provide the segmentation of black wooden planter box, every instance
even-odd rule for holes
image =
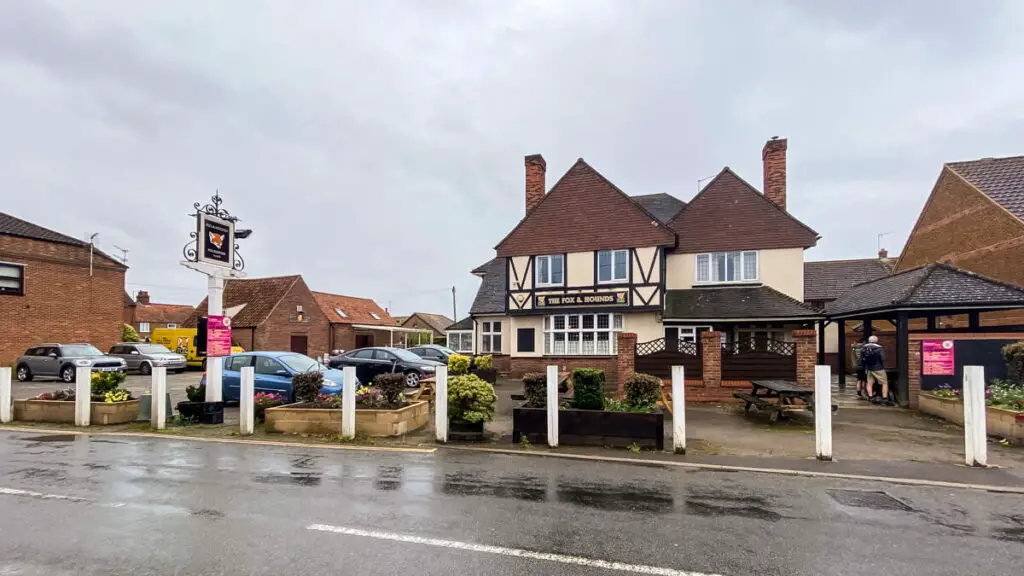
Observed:
[[[474,442],[484,440],[484,422],[471,423],[459,420],[449,420],[449,440]]]
[[[224,419],[224,402],[196,402],[184,401],[177,404],[177,410],[182,418],[187,418],[197,423],[204,424],[222,424]]]
[[[495,384],[497,379],[497,370],[494,368],[482,369],[478,369],[474,368],[470,370],[470,373],[476,375],[483,380],[491,384]]]
[[[627,447],[635,443],[644,448],[664,449],[664,415],[659,411],[648,413],[613,412],[592,410],[566,409],[559,411],[559,445],[566,445]],[[547,409],[520,407],[513,408],[513,443],[519,443],[524,434],[531,443],[547,444]]]

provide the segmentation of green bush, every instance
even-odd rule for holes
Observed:
[[[373,380],[374,387],[378,388],[383,396],[385,401],[389,406],[394,407],[400,406],[404,400],[404,391],[406,379],[405,374],[398,372],[396,373],[388,373],[378,374]]]
[[[625,379],[624,385],[625,403],[635,408],[649,410],[655,406],[661,395],[661,380],[655,376],[641,373],[634,373]]]
[[[605,371],[597,369],[578,368],[573,370],[572,376],[573,388],[573,398],[571,404],[572,408],[594,410],[604,410],[604,395]]]
[[[493,368],[493,355],[483,355],[475,357],[474,362],[474,367],[479,370],[487,370]]]
[[[314,402],[318,397],[324,380],[323,373],[318,370],[313,370],[305,372],[301,372],[294,375],[292,379],[292,384],[293,394],[296,402]]]
[[[522,380],[524,385],[524,394],[526,401],[526,406],[533,408],[545,408],[547,399],[546,380],[546,375],[543,373],[528,373],[523,376]]]
[[[204,402],[206,394],[206,384],[201,384],[197,386],[192,385],[186,386],[186,395],[189,402]]]
[[[471,361],[470,357],[459,354],[453,354],[449,357],[448,364],[449,375],[452,376],[464,375],[468,373]]]
[[[136,330],[130,324],[124,323],[122,330],[122,342],[140,342],[140,338]]]
[[[1007,373],[1010,381],[1019,386],[1024,386],[1024,341],[1006,345],[1002,348],[1002,352],[1007,363]]]
[[[92,373],[90,383],[91,395],[96,396],[102,396],[109,392],[118,388],[120,384],[124,382],[126,378],[126,374],[122,372],[98,372]]]
[[[449,419],[453,421],[462,421],[474,423],[491,421],[494,415],[496,398],[493,386],[475,375],[462,375],[450,379],[448,385],[448,405]]]

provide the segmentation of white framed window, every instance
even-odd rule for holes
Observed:
[[[623,330],[623,314],[574,314],[546,316],[543,323],[544,333],[544,354],[555,356],[574,356],[579,355],[588,356],[613,355],[617,353],[617,333]]]
[[[560,286],[564,284],[564,256],[560,254],[554,255],[535,256],[535,285],[540,286]]]
[[[147,322],[140,322],[139,325],[139,330],[137,330],[141,333],[149,333],[150,331],[150,324]]]
[[[334,309],[337,314],[342,318],[348,318],[348,316],[341,308],[335,307]]]
[[[175,323],[167,323],[166,328],[171,329],[175,329],[177,328],[177,324]]]
[[[19,264],[0,262],[0,295],[24,296],[24,266]]]
[[[759,259],[757,251],[738,251],[734,252],[718,252],[697,254],[695,260],[695,283],[704,283],[754,282],[759,279]]]
[[[447,334],[447,347],[457,352],[466,353],[472,353],[472,331],[449,331]]]
[[[597,277],[599,283],[625,282],[628,278],[629,254],[628,250],[606,250],[597,252]]]
[[[482,322],[481,339],[481,351],[485,353],[501,353],[502,349],[501,328],[501,321]]]
[[[668,331],[675,330],[679,342],[698,342],[700,333],[712,330],[712,327],[707,325],[700,326],[689,326],[667,327],[666,330]]]

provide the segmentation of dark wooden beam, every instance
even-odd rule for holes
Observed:
[[[839,388],[840,391],[845,391],[846,385],[846,377],[847,347],[846,340],[845,319],[836,320],[838,335],[838,346],[837,369]]]
[[[898,373],[897,394],[900,405],[904,407],[909,407],[909,319],[906,312],[902,312],[898,315],[896,324],[897,338],[897,365]]]
[[[818,339],[817,358],[817,365],[825,365],[825,335],[826,321],[818,321],[817,326]]]
[[[937,319],[935,315],[931,314],[927,316],[927,331],[933,331],[937,329]]]
[[[977,330],[981,327],[980,322],[980,312],[976,311],[972,311],[968,313],[969,323],[969,328],[973,330]]]
[[[873,330],[873,318],[869,317],[863,320],[863,339],[866,340],[872,336]]]

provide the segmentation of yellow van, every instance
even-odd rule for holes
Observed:
[[[197,328],[158,328],[153,330],[149,340],[153,343],[161,344],[169,349],[185,356],[187,366],[196,368],[205,367],[205,356],[200,356],[197,352],[194,341],[197,334]],[[243,348],[233,345],[231,349],[232,354],[244,352]]]

